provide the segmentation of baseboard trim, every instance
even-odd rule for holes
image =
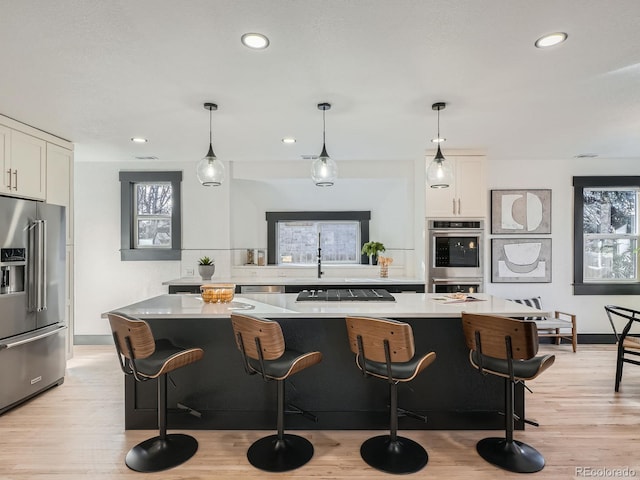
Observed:
[[[74,345],[109,345],[113,344],[113,337],[109,335],[74,335]]]

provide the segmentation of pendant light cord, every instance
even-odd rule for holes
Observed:
[[[325,124],[325,115],[326,111],[327,110],[323,109],[323,145],[324,147],[326,143],[325,140],[325,133],[326,129]]]
[[[212,110],[213,109],[209,108],[210,114],[210,147],[212,144]]]

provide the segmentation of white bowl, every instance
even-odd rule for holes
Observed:
[[[510,263],[517,265],[531,265],[537,262],[539,258],[542,245],[542,242],[529,242],[525,243],[504,244],[504,248],[505,256]]]

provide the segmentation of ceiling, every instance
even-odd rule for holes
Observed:
[[[448,102],[440,117],[440,132],[447,140],[441,149],[483,149],[494,159],[569,159],[581,154],[595,154],[605,158],[640,157],[640,2],[636,0],[534,0],[304,0],[106,0],[0,0],[0,113],[76,143],[76,161],[134,161],[136,157],[155,156],[161,161],[198,161],[208,150],[209,116],[202,103],[215,102],[220,107],[213,115],[213,148],[220,160],[237,161],[302,160],[302,156],[319,154],[322,146],[322,112],[316,108],[319,101],[333,104],[326,113],[327,151],[339,164],[341,160],[413,160],[432,150],[438,122],[431,103]],[[271,41],[269,48],[258,51],[245,48],[239,39],[246,32],[263,32]],[[567,42],[545,50],[533,47],[538,36],[557,31],[568,32]],[[129,141],[134,136],[149,138],[142,146]],[[298,139],[292,146],[280,142],[287,135]]]

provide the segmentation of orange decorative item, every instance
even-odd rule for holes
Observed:
[[[200,287],[202,299],[207,303],[228,303],[232,301],[234,297],[236,285],[234,284],[207,284]]]
[[[378,264],[380,267],[380,277],[383,278],[387,278],[388,276],[388,267],[393,261],[392,257],[388,257],[378,256]]]

